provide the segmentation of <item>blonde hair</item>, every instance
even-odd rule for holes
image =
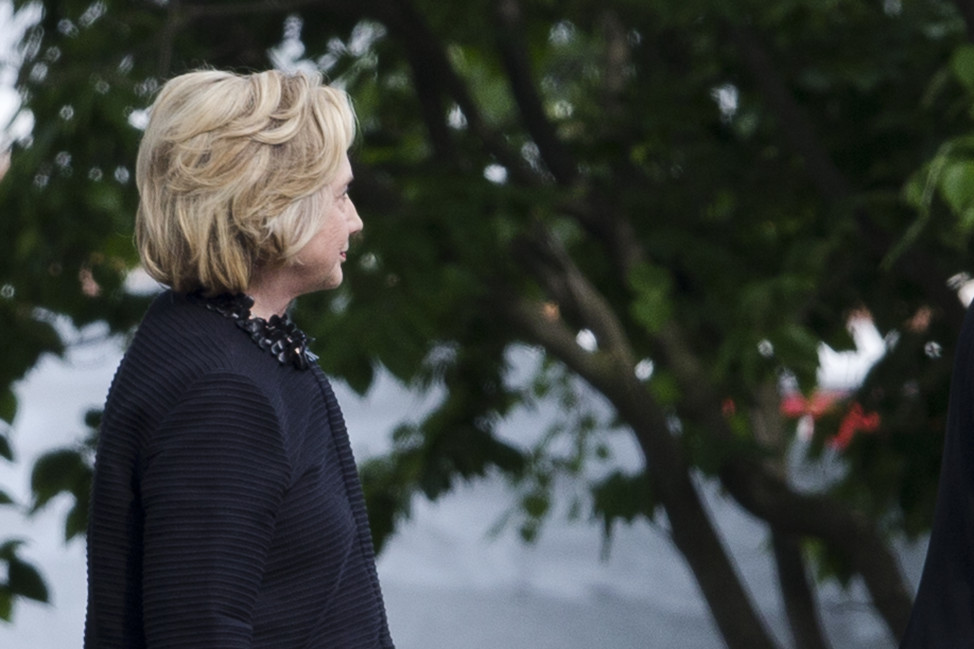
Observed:
[[[355,116],[345,92],[322,84],[320,76],[269,71],[247,75],[207,70],[183,74],[165,83],[150,110],[150,118],[139,149],[136,171],[140,202],[136,219],[136,241],[144,268],[154,279],[181,292],[203,289],[206,293],[245,292],[258,265],[287,265],[320,228],[331,196],[321,190],[334,178],[355,135]]]

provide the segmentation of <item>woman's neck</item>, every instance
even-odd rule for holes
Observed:
[[[283,316],[296,296],[292,295],[284,283],[280,281],[281,275],[277,273],[260,273],[256,275],[246,293],[254,300],[250,315],[268,320],[273,315]]]

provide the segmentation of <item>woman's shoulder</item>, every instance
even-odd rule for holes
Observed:
[[[150,393],[177,394],[206,376],[238,376],[254,385],[278,408],[292,408],[321,392],[314,362],[307,359],[303,365],[295,362],[295,346],[306,352],[307,340],[296,328],[277,327],[269,337],[256,335],[252,319],[237,317],[223,308],[208,308],[214,303],[167,291],[158,296],[147,311],[125,355],[114,381],[127,388]]]
[[[185,295],[166,291],[157,297],[148,309],[124,355],[113,382],[113,391],[121,390],[172,395],[182,391],[205,375],[214,373],[235,374],[243,377],[258,376],[262,373],[261,358],[253,354],[252,345],[245,335],[231,322],[195,304]]]
[[[247,337],[233,321],[205,307],[204,303],[188,295],[166,291],[155,299],[144,316],[126,353],[127,357],[150,353],[154,360],[163,361],[166,366],[211,367],[223,367],[229,369],[246,362],[250,356]]]

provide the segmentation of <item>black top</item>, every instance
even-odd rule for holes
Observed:
[[[908,626],[901,643],[901,649],[961,649],[974,647],[974,306],[967,311],[954,361],[945,443],[938,494],[930,540],[921,580]]]
[[[377,576],[363,498],[342,415],[328,381],[314,362],[306,366],[261,347],[253,329],[241,331],[239,319],[196,298],[165,292],[152,304],[117,372],[107,399],[97,452],[88,537],[88,607],[85,631],[85,649],[196,648],[380,649],[392,647]]]

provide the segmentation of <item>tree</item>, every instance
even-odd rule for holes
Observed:
[[[810,563],[825,577],[862,579],[893,638],[905,627],[911,599],[888,542],[895,535],[917,536],[928,528],[942,439],[946,384],[962,306],[948,280],[969,267],[971,175],[964,135],[971,131],[968,3],[830,2],[603,2],[367,0],[354,4],[328,0],[134,3],[50,1],[27,43],[18,86],[37,123],[31,141],[17,148],[0,193],[4,320],[16,345],[0,362],[5,387],[60,342],[37,311],[69,314],[78,324],[104,318],[118,331],[132,327],[145,302],[121,290],[125,275],[135,262],[129,239],[134,202],[131,172],[142,110],[164,78],[201,64],[246,69],[274,65],[321,68],[356,97],[363,135],[355,154],[357,204],[368,225],[342,290],[301,299],[299,319],[318,340],[324,368],[364,392],[380,365],[419,390],[443,384],[443,399],[427,417],[396,430],[394,452],[363,467],[375,530],[381,543],[417,492],[435,499],[457,482],[497,470],[510,474],[522,496],[521,528],[529,539],[550,511],[556,479],[595,461],[606,468],[586,503],[606,528],[641,515],[665,521],[729,647],[774,647],[701,503],[696,478],[706,475],[767,525],[796,647],[826,647],[817,617]],[[821,449],[852,413],[879,416],[877,430],[853,437],[843,455],[848,469],[840,481],[805,491],[789,479],[786,455],[794,431],[780,409],[782,379],[813,389],[818,342],[847,347],[846,316],[865,307],[882,331],[896,331],[899,339],[859,391],[818,421],[815,449]],[[606,399],[612,419],[581,412],[531,450],[506,444],[494,435],[498,420],[539,398],[570,398],[580,381]],[[620,430],[636,439],[645,465],[637,474],[614,470],[605,437]],[[544,360],[528,385],[511,378],[511,352],[523,345],[542,351]],[[553,452],[554,437],[571,441],[569,454]]]

